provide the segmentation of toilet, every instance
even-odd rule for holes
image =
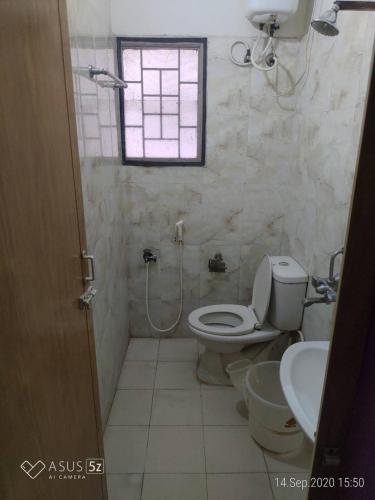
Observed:
[[[264,256],[258,267],[254,282],[252,304],[248,306],[229,304],[212,305],[199,308],[191,312],[188,318],[188,326],[197,339],[206,349],[200,356],[197,373],[199,378],[205,382],[215,384],[228,384],[228,378],[225,371],[224,355],[238,353],[251,344],[267,343],[278,337],[281,333],[295,331],[300,328],[303,314],[303,300],[306,294],[308,276],[304,269],[292,258],[288,256]]]

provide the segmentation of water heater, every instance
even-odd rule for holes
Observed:
[[[247,4],[246,17],[251,23],[257,27],[263,24],[281,24],[285,22],[298,11],[299,0],[247,0]]]

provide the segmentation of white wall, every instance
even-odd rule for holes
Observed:
[[[246,0],[136,0],[112,0],[112,28],[115,34],[131,36],[192,36],[247,37],[258,33],[245,18]],[[279,36],[294,37],[301,37],[306,31],[307,12],[311,7],[311,0],[300,0],[300,7],[295,17],[278,32]]]
[[[69,19],[69,30],[71,36],[78,36],[97,37],[101,36],[106,37],[111,33],[111,21],[110,0],[67,0],[67,4]]]

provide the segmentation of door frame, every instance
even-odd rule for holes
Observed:
[[[356,406],[356,399],[359,389],[359,383],[368,339],[372,332],[375,297],[375,69],[373,52],[365,116],[362,128],[362,137],[358,158],[346,238],[342,275],[336,311],[319,422],[312,473],[313,478],[333,478],[341,477],[347,473],[347,464],[343,456],[352,423],[352,413]],[[311,488],[308,496],[309,500],[333,500],[343,498],[341,488]]]

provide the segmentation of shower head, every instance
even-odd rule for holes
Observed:
[[[311,22],[311,26],[319,33],[327,36],[336,36],[339,34],[339,30],[337,26],[337,14],[340,9],[338,5],[334,4],[331,9],[330,9],[325,12],[319,17],[315,19]]]
[[[353,1],[345,0],[336,0],[331,8],[325,12],[319,17],[311,22],[311,26],[319,33],[328,36],[335,36],[339,34],[339,30],[337,26],[337,15],[340,10],[361,11],[375,11],[375,1],[361,1],[357,0]]]

